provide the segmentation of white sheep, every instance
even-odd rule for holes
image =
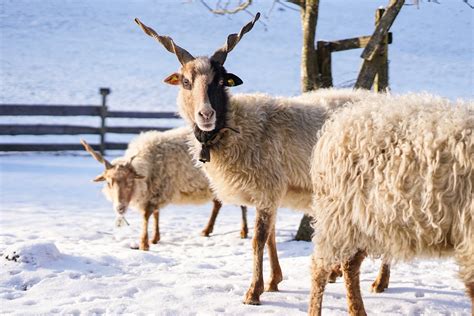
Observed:
[[[103,190],[104,195],[113,203],[114,209],[118,215],[123,216],[128,209],[129,205],[141,211],[143,216],[143,226],[139,249],[144,250],[149,250],[148,231],[148,218],[153,214],[155,223],[152,243],[156,244],[160,239],[159,222],[159,210],[170,204],[203,204],[213,200],[213,208],[210,220],[202,234],[207,237],[212,231],[218,212],[222,205],[215,197],[210,188],[209,183],[202,171],[195,167],[188,151],[187,140],[190,130],[186,128],[179,128],[163,132],[153,131],[142,133],[131,141],[123,157],[116,158],[110,163],[99,154],[94,151],[85,141],[81,141],[87,151],[96,159],[105,165],[105,171],[94,179],[94,181],[106,181]],[[242,222],[241,237],[246,238],[247,234],[246,207],[242,205]]]
[[[412,94],[404,96],[381,96],[355,103],[337,112],[325,125],[313,152],[311,171],[314,193],[313,217],[317,219],[314,224],[315,230],[310,315],[320,315],[324,289],[331,265],[342,261],[345,274],[349,311],[353,315],[365,315],[359,284],[359,267],[366,255],[374,256],[389,255],[395,260],[407,261],[417,257],[431,257],[454,256],[460,268],[460,275],[465,284],[471,300],[474,304],[474,198],[473,194],[474,178],[474,103],[463,101],[453,102],[426,94]]]
[[[196,159],[204,162],[203,168],[218,198],[225,202],[256,206],[256,221],[253,240],[254,255],[253,276],[252,283],[244,298],[245,304],[260,304],[260,296],[264,290],[262,267],[264,247],[267,243],[271,268],[270,280],[265,291],[276,291],[283,278],[278,260],[275,237],[275,223],[277,208],[282,206],[304,211],[309,211],[311,207],[312,187],[310,176],[311,150],[317,140],[317,133],[332,110],[350,101],[358,100],[370,96],[371,92],[346,90],[340,91],[334,90],[320,91],[293,98],[273,97],[263,94],[231,95],[227,88],[241,84],[242,80],[235,75],[227,72],[223,66],[227,54],[254,25],[256,19],[243,27],[239,34],[230,34],[224,46],[216,51],[212,57],[194,57],[188,52],[174,43],[170,37],[160,35],[136,19],[136,21],[145,33],[159,41],[168,50],[177,56],[182,66],[179,72],[171,75],[165,79],[166,83],[180,86],[178,97],[179,113],[194,129],[195,138],[191,141],[191,149]]]

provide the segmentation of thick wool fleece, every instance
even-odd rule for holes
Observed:
[[[461,268],[461,277],[467,282],[474,282],[474,201],[473,197],[474,175],[474,102],[453,102],[426,94],[411,94],[404,96],[382,96],[357,102],[337,112],[322,129],[320,138],[313,151],[311,173],[314,192],[313,216],[317,219],[314,224],[315,257],[322,259],[326,266],[346,260],[359,249],[364,249],[371,255],[389,255],[396,260],[408,260],[418,256],[431,257],[454,254]]]
[[[230,97],[227,112],[227,126],[239,131],[239,133],[230,131],[225,134],[217,146],[212,148],[210,162],[204,164],[203,169],[210,180],[213,189],[219,199],[226,203],[246,205],[253,205],[259,208],[272,208],[282,206],[309,212],[311,206],[312,184],[309,176],[311,151],[317,139],[317,133],[325,121],[327,116],[335,107],[370,96],[370,92],[342,90],[324,90],[291,98],[277,98],[262,94],[235,95]],[[191,138],[191,151],[197,161],[202,146],[196,139]],[[182,110],[183,117],[192,123],[192,114]],[[186,108],[186,104],[182,104],[181,109]]]
[[[148,203],[156,209],[162,208],[169,204],[202,204],[211,201],[213,197],[208,181],[202,171],[194,166],[191,156],[188,151],[187,140],[192,131],[187,128],[178,128],[164,132],[152,131],[143,133],[131,141],[124,156],[113,161],[114,164],[128,162],[133,157],[132,165],[139,175],[143,175],[146,179],[136,180],[136,186],[130,205],[135,208],[143,209]],[[104,194],[109,196],[107,186],[104,186]]]

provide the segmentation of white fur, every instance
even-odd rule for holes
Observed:
[[[311,151],[317,139],[317,133],[325,121],[327,116],[333,109],[352,101],[371,97],[372,93],[364,91],[340,90],[321,90],[293,98],[275,97],[263,94],[231,95],[227,117],[229,126],[239,131],[239,133],[227,132],[218,147],[211,149],[211,161],[201,166],[210,180],[213,189],[219,199],[226,203],[252,205],[262,208],[284,206],[307,212],[311,207],[311,196],[312,188],[309,174]],[[192,124],[193,118],[184,98],[178,98],[181,115]],[[191,136],[191,151],[197,161],[202,145]]]
[[[410,260],[416,257],[435,257],[447,255],[454,255],[461,268],[461,277],[467,284],[474,281],[474,201],[473,197],[474,175],[474,103],[462,101],[453,102],[426,94],[411,94],[404,96],[382,95],[355,103],[339,111],[327,122],[313,151],[311,173],[314,192],[313,216],[316,220],[314,226],[315,257],[320,259],[327,268],[333,263],[347,260],[359,249],[366,250],[370,256],[389,255],[396,260]]]
[[[202,171],[195,167],[188,151],[187,140],[190,130],[186,128],[179,128],[163,132],[153,131],[143,133],[131,141],[124,156],[116,159],[111,163],[116,164],[127,163],[133,157],[132,165],[138,174],[142,175],[146,179],[135,180],[135,188],[129,206],[142,210],[146,209],[149,203],[153,209],[160,209],[169,204],[202,204],[211,201],[213,197],[208,181]],[[107,186],[104,186],[104,194],[111,200],[111,195]]]

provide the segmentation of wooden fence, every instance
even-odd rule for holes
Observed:
[[[111,90],[107,88],[101,88],[99,91],[102,97],[102,104],[98,106],[89,105],[81,106],[53,105],[28,105],[6,104],[0,105],[0,116],[91,116],[100,117],[100,127],[75,125],[19,124],[0,124],[0,135],[69,135],[92,134],[101,136],[99,144],[92,144],[93,148],[104,154],[106,149],[126,149],[128,143],[120,143],[106,142],[106,133],[120,133],[133,134],[149,130],[165,130],[170,128],[138,127],[107,127],[106,118],[126,118],[171,119],[178,118],[174,112],[139,112],[109,111],[106,104],[107,96]],[[335,52],[359,48],[365,48],[361,56],[364,60],[355,87],[369,90],[373,86],[375,91],[380,92],[385,91],[388,87],[388,46],[392,41],[392,34],[389,30],[405,0],[390,0],[389,6],[385,9],[377,9],[375,23],[376,27],[372,36],[364,36],[334,41],[317,41],[317,49],[319,76],[323,87],[329,87],[333,86],[331,54]],[[79,143],[73,144],[58,144],[0,144],[0,151],[46,151],[79,150],[83,149]]]
[[[355,85],[356,88],[370,89],[373,84],[374,91],[379,92],[385,91],[388,87],[388,45],[392,43],[392,33],[385,29],[380,38],[381,43],[376,42],[380,46],[374,47],[376,58],[371,58],[369,62],[364,61],[357,81]],[[317,41],[318,70],[322,88],[333,87],[332,67],[331,54],[335,52],[363,48],[371,48],[373,42],[374,35],[364,36],[334,41]],[[378,27],[386,9],[380,8],[376,10],[375,23],[376,28]],[[365,49],[362,57],[364,57]],[[366,72],[370,72],[369,76]]]
[[[102,99],[102,104],[97,106],[93,105],[30,105],[8,104],[0,104],[0,116],[51,116],[60,117],[79,116],[100,117],[100,126],[71,125],[55,124],[0,124],[0,135],[97,135],[101,138],[98,144],[91,144],[92,147],[104,154],[106,149],[113,150],[122,150],[127,148],[127,143],[106,142],[106,133],[131,134],[137,134],[143,131],[154,130],[167,130],[171,127],[151,127],[129,126],[106,126],[107,118],[126,118],[149,119],[176,119],[180,118],[174,112],[141,112],[119,111],[109,111],[106,103],[108,94],[110,94],[110,89],[106,88],[99,89]],[[79,142],[74,144],[58,143],[53,143],[49,144],[39,143],[30,144],[26,143],[7,143],[0,144],[0,151],[56,151],[83,150],[82,146]]]

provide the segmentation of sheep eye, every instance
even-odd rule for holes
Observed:
[[[187,89],[190,89],[191,88],[191,84],[189,80],[185,78],[183,78],[182,83],[183,87]]]
[[[218,83],[220,86],[224,85],[224,80],[222,79],[221,78],[218,82]]]

